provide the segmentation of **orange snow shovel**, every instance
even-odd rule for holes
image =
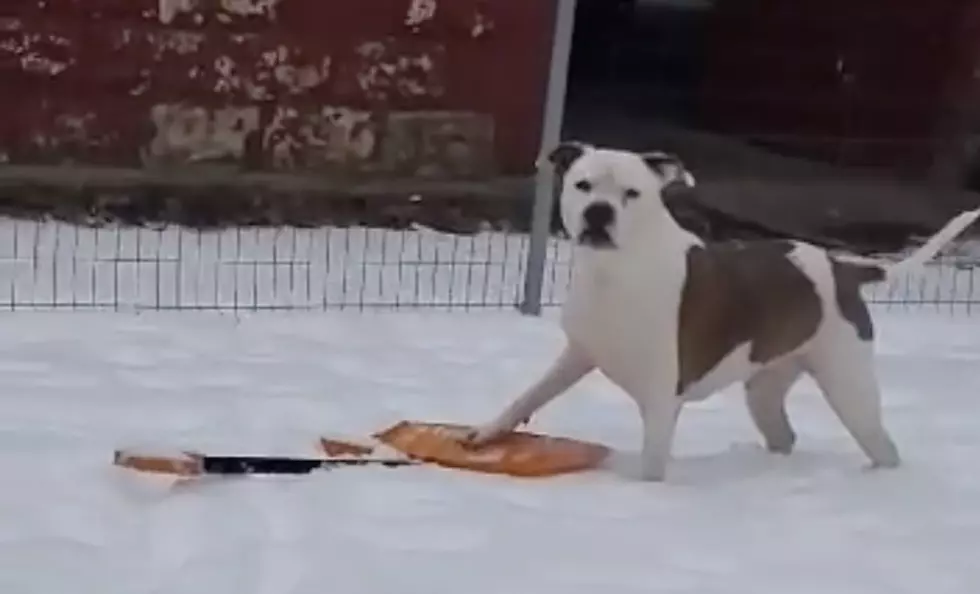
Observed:
[[[459,425],[402,421],[374,435],[377,444],[367,444],[337,439],[321,438],[318,445],[324,456],[304,458],[265,456],[212,456],[194,452],[160,453],[120,450],[115,452],[113,464],[138,471],[167,474],[180,478],[191,478],[207,475],[304,474],[317,470],[348,466],[374,465],[392,467],[429,463],[444,467],[523,477],[543,477],[591,469],[599,466],[609,454],[609,449],[601,445],[567,438],[553,437],[525,432],[513,432],[492,443],[477,449],[468,448],[460,440],[469,428]],[[394,455],[378,455],[377,450],[382,443],[397,451]]]
[[[446,467],[489,473],[525,477],[545,477],[597,468],[611,452],[607,447],[598,444],[567,438],[549,436],[527,432],[511,432],[491,443],[476,449],[466,447],[461,440],[471,428],[459,425],[412,422],[405,421],[397,424],[375,435],[377,439],[413,458]]]

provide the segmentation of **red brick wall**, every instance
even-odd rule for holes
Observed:
[[[17,163],[79,163],[134,167],[198,163],[222,163],[255,170],[302,170],[354,176],[421,175],[459,177],[529,172],[536,154],[549,54],[554,2],[501,0],[366,0],[359,2],[309,0],[3,0],[0,11],[0,160]]]

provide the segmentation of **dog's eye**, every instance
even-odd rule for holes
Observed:
[[[633,200],[639,198],[640,192],[633,188],[627,188],[623,193],[624,198],[628,200]]]
[[[590,192],[593,186],[588,180],[582,179],[575,183],[574,187],[580,191],[585,192]]]

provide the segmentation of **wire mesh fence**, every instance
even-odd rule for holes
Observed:
[[[6,220],[0,226],[0,306],[9,309],[248,310],[423,307],[452,309],[463,308],[511,307],[520,302],[527,248],[527,235],[500,233],[461,235],[441,233],[425,229],[405,230],[350,228],[242,227],[216,231],[202,231],[185,228],[106,227],[91,228],[51,221]],[[566,280],[559,275],[566,262],[557,240],[548,248],[554,279],[546,280],[545,299],[556,301],[555,294]]]
[[[155,310],[208,310],[225,311],[429,308],[456,310],[515,307],[522,302],[529,240],[527,234],[494,232],[460,235],[424,229],[398,230],[357,227],[342,228],[242,227],[213,232],[171,226],[159,229],[112,226],[93,228],[52,221],[6,220],[0,223],[0,307],[10,310],[66,309]],[[971,311],[980,305],[980,254],[965,249],[927,266],[925,271],[866,291],[870,300],[882,307],[929,307]],[[546,307],[562,304],[572,271],[572,251],[568,242],[552,237],[547,244],[541,303]]]
[[[870,303],[879,308],[890,309],[920,309],[925,308],[970,313],[980,310],[980,257],[969,254],[944,255],[928,264],[922,270],[884,284],[866,286],[864,292]]]

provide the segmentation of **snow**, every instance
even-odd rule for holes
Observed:
[[[763,452],[736,388],[685,410],[667,485],[634,481],[640,422],[630,401],[600,377],[591,377],[535,417],[531,429],[604,443],[618,452],[610,469],[545,480],[512,479],[429,467],[336,469],[302,477],[258,477],[179,484],[111,466],[113,450],[313,456],[319,436],[361,438],[404,419],[472,423],[488,420],[539,374],[561,343],[553,309],[542,319],[521,317],[510,307],[519,301],[527,238],[490,233],[461,237],[438,233],[360,229],[253,229],[207,232],[176,229],[83,229],[59,223],[2,220],[0,224],[0,308],[36,310],[6,313],[0,341],[0,465],[6,476],[0,491],[0,591],[21,594],[288,594],[421,592],[463,588],[469,594],[610,592],[783,593],[972,593],[974,546],[980,541],[980,482],[973,463],[980,441],[977,398],[980,321],[960,312],[975,303],[978,244],[960,246],[953,261],[869,292],[880,329],[879,362],[888,422],[907,463],[895,472],[866,472],[864,458],[806,379],[795,387],[790,412],[801,438],[796,454],[784,459]],[[545,277],[545,301],[560,303],[568,280],[569,246],[554,240]],[[155,311],[177,308],[233,311]],[[420,306],[394,313],[383,308]]]
[[[872,471],[808,380],[796,385],[789,407],[801,439],[794,455],[780,458],[763,452],[736,389],[685,409],[667,484],[647,484],[632,479],[639,442],[639,421],[630,401],[601,378],[592,376],[534,418],[532,429],[606,443],[620,452],[613,468],[550,479],[513,479],[431,467],[334,469],[302,477],[254,477],[176,486],[110,466],[113,449],[135,447],[203,450],[215,454],[312,454],[319,434],[365,435],[404,419],[478,423],[498,411],[549,362],[561,339],[552,315],[528,319],[510,311],[270,312],[237,317],[209,312],[21,312],[6,315],[0,341],[0,465],[5,475],[0,494],[0,591],[21,594],[338,594],[465,591],[469,594],[635,592],[859,594],[898,593],[968,594],[976,590],[976,546],[980,539],[980,480],[975,467],[980,445],[980,322],[966,315],[877,310],[886,420],[907,462],[896,471]]]

